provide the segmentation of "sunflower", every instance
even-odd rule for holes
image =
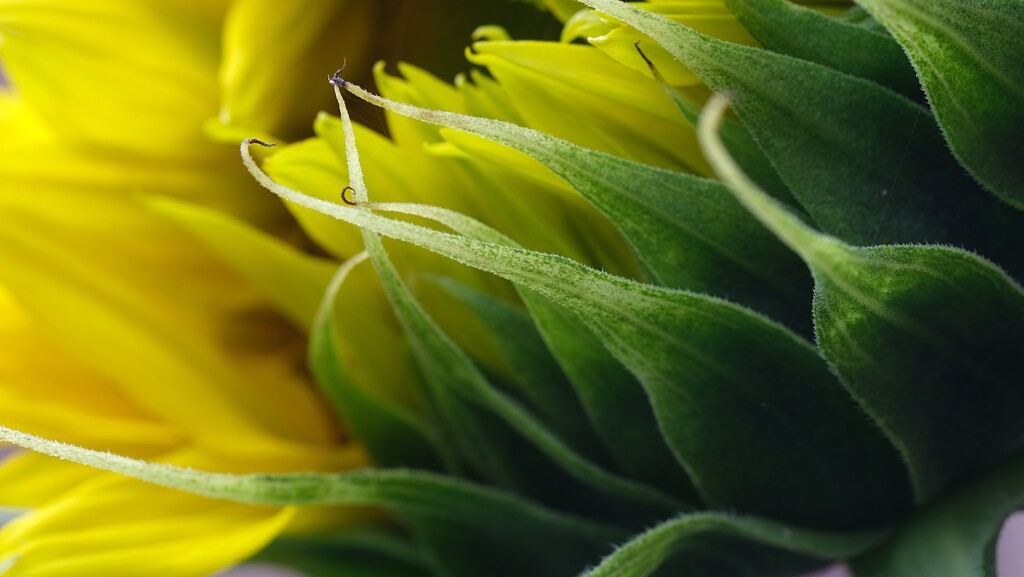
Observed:
[[[31,385],[13,398],[54,409],[12,410],[3,439],[80,465],[31,483],[33,467],[59,466],[29,453],[6,465],[21,504],[38,507],[0,531],[0,545],[12,574],[87,574],[125,549],[143,571],[196,576],[249,555],[292,523],[311,531],[278,539],[262,556],[326,575],[346,570],[389,575],[793,575],[845,559],[857,575],[991,575],[999,526],[1021,503],[1024,393],[1016,386],[1024,322],[1020,168],[1024,75],[1012,55],[1023,51],[1024,4],[992,0],[863,0],[859,2],[554,0],[537,3],[564,22],[560,37],[522,41],[497,24],[477,28],[467,59],[478,67],[448,83],[417,66],[339,71],[330,79],[341,117],[321,113],[304,141],[280,119],[331,92],[292,83],[275,95],[294,64],[270,76],[246,53],[223,59],[219,114],[199,114],[208,149],[181,146],[200,123],[166,126],[132,117],[126,135],[104,129],[116,112],[72,113],[47,105],[48,90],[8,99],[15,154],[28,142],[50,147],[88,176],[98,155],[132,197],[16,195],[3,249],[11,328],[25,380],[39,374],[33,354],[47,346],[85,365],[73,376],[85,401]],[[106,152],[209,162],[243,132],[242,159],[255,181],[285,201],[239,187],[237,196],[201,177],[171,187]],[[167,511],[190,533],[172,544],[205,551],[197,526],[226,536],[202,562],[145,566]],[[151,507],[122,507],[106,531],[65,501],[83,494],[84,506],[116,496]],[[57,562],[42,544],[86,541],[110,551],[105,560]],[[258,18],[230,18],[225,38],[248,37]],[[103,58],[75,51],[97,80],[111,73]],[[115,540],[135,523],[149,524],[134,549]],[[292,22],[281,35],[291,41],[320,37]],[[248,396],[233,371],[265,384]],[[6,48],[15,88],[20,88],[18,54]],[[187,97],[160,92],[155,111]],[[25,187],[46,189],[37,172],[25,171]],[[73,130],[52,135],[58,111]],[[183,81],[199,69],[176,57]]]

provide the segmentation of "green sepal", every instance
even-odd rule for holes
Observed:
[[[366,255],[349,260],[341,266],[325,292],[311,330],[308,348],[308,365],[314,381],[330,402],[343,421],[352,428],[355,438],[364,444],[376,463],[386,467],[410,467],[442,471],[445,452],[439,435],[417,417],[400,407],[375,397],[360,386],[346,369],[337,349],[334,304],[348,274]]]
[[[912,66],[898,42],[883,31],[877,31],[865,26],[863,22],[853,23],[840,18],[832,18],[815,10],[784,0],[725,0],[727,5],[750,33],[764,46],[770,50],[820,64],[855,76],[876,82],[915,100],[921,100],[923,95]],[[758,175],[750,173],[756,180]]]
[[[654,575],[665,577],[679,576],[694,577],[789,577],[810,571],[829,562],[850,557],[868,549],[879,542],[885,533],[880,531],[862,532],[848,534],[815,532],[766,520],[709,512],[689,514],[664,522],[631,540],[581,577],[646,577]]]
[[[705,503],[815,526],[858,527],[882,522],[909,507],[909,492],[891,487],[905,487],[905,471],[896,453],[852,401],[813,346],[781,326],[740,306],[704,295],[644,285],[594,270],[568,259],[442,233],[325,203],[273,183],[246,159],[252,173],[263,185],[286,199],[498,275],[569,308],[587,324],[608,350],[641,381],[651,401],[661,430],[677,459],[684,465]],[[441,111],[431,111],[382,99],[350,83],[343,83],[344,90],[400,114],[449,128],[472,121],[474,128],[489,126],[487,121]],[[526,143],[538,149],[551,137],[536,132]],[[801,470],[799,479],[777,475],[778,470]],[[886,479],[885,485],[860,481],[865,478]]]
[[[506,365],[505,374],[520,396],[527,400],[550,429],[577,451],[600,464],[607,463],[609,459],[594,432],[574,389],[539,333],[528,313],[516,306],[451,279],[438,277],[431,279],[470,311],[487,329]]]
[[[1024,209],[1024,129],[1024,69],[1019,61],[1024,49],[1024,3],[1019,0],[856,0],[881,22],[905,48],[916,69],[931,106],[954,153],[975,178],[999,197],[1019,209]]]
[[[594,428],[619,466],[633,477],[651,484],[693,503],[700,500],[695,488],[669,448],[659,428],[649,399],[642,385],[608,350],[577,315],[539,294],[520,287],[520,293],[548,347],[572,382]]]
[[[717,172],[749,210],[803,258],[815,276],[814,318],[819,346],[847,388],[892,440],[906,462],[917,503],[929,501],[947,486],[1009,455],[1024,444],[1024,390],[1020,388],[1021,344],[1024,340],[1024,291],[998,267],[966,251],[943,246],[901,245],[855,248],[813,230],[751,183],[728,157],[715,137],[714,126],[724,109],[724,101],[715,100],[700,128],[701,143]]]
[[[887,542],[854,560],[850,565],[857,577],[915,577],[925,575],[929,577],[996,577],[996,546],[1000,532],[1007,518],[1017,511],[1024,509],[1024,456],[1018,455],[913,515]]]
[[[934,246],[886,246],[861,249],[838,247],[824,250],[809,261],[817,280],[814,313],[819,345],[848,388],[888,430],[909,462],[919,502],[929,500],[947,486],[1003,458],[1024,443],[1024,390],[1020,389],[1021,345],[1024,341],[1024,292],[1001,270],[974,255],[958,249]]]

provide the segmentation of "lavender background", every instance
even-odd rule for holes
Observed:
[[[1004,526],[998,545],[998,577],[1024,577],[1024,513],[1018,513],[1010,518]],[[304,577],[302,574],[265,565],[254,565],[236,569],[222,574],[220,577]],[[837,566],[805,577],[852,577],[850,573],[842,566]]]

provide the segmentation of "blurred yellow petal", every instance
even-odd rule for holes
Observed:
[[[45,141],[51,138],[52,134],[35,115],[28,110],[20,97],[6,87],[0,86],[0,131],[5,136],[0,141],[0,151],[15,150],[27,143]]]
[[[160,197],[149,197],[144,200],[149,207],[177,223],[205,244],[224,261],[266,295],[300,330],[307,332],[312,324],[324,292],[336,267],[329,261],[308,256],[279,240],[227,215],[191,204]]]
[[[0,507],[27,508],[40,507],[84,481],[101,474],[94,469],[26,451],[16,454],[5,459],[0,464]]]
[[[17,305],[9,294],[0,287],[0,384],[0,420],[7,426],[64,441],[102,450],[111,450],[139,456],[151,455],[153,447],[171,447],[181,439],[176,431],[148,415],[105,378],[79,359],[63,350],[41,332]]]
[[[102,145],[194,155],[202,142],[201,121],[216,112],[217,99],[216,68],[219,55],[217,40],[219,22],[171,3],[122,0],[0,0],[0,53],[15,88],[37,113],[65,138]],[[192,144],[190,150],[182,150],[182,144]]]
[[[333,96],[326,83],[326,76],[340,66],[344,59],[354,63],[364,62],[383,11],[382,3],[359,0],[298,0],[287,2],[272,0],[236,0],[232,5],[225,24],[222,63],[219,76],[222,93],[222,101],[217,119],[220,124],[249,132],[248,136],[270,134],[289,139],[308,132],[309,121],[318,111],[332,107]]]
[[[595,150],[661,167],[683,169],[700,174],[710,174],[710,169],[704,160],[692,128],[654,81],[631,69],[620,65],[602,52],[591,47],[547,42],[481,42],[475,44],[471,60],[486,67],[509,94],[528,126]]]
[[[585,6],[581,4],[576,0],[540,0],[543,5],[554,15],[560,20],[564,22],[580,10],[585,9]]]
[[[63,204],[83,195],[102,195],[113,199],[121,197],[128,203],[130,193],[142,191],[163,194],[196,202],[231,214],[269,230],[282,230],[289,226],[288,216],[277,201],[262,193],[238,167],[237,152],[233,146],[213,151],[205,157],[169,162],[165,159],[133,151],[114,152],[82,146],[42,142],[33,144],[22,141],[17,147],[12,146],[0,155],[0,178],[4,182],[5,194],[0,200],[0,205],[39,203],[39,196],[49,196],[54,204]]]
[[[140,575],[158,575],[162,577],[201,577],[250,557],[283,530],[294,516],[294,509],[247,506],[206,499],[104,473],[86,482],[61,497],[16,519],[0,529],[0,562],[17,559],[5,575],[16,577],[136,577]]]
[[[43,200],[35,210],[13,206],[0,212],[5,225],[0,231],[0,278],[26,309],[57,341],[103,371],[135,402],[204,443],[224,450],[297,453],[289,441],[328,443],[335,435],[329,416],[302,378],[278,381],[261,366],[240,373],[233,357],[271,358],[300,378],[305,365],[298,335],[289,334],[283,322],[263,321],[264,300],[219,263],[205,254],[202,247],[172,225],[132,203],[96,197],[54,205]],[[187,290],[182,290],[181,278],[188,278]]]

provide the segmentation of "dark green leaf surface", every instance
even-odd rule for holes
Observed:
[[[858,577],[926,576],[931,577],[996,577],[996,546],[1000,531],[1008,517],[1015,512],[1024,508],[1024,456],[1018,455],[1010,460],[916,514],[884,545],[869,552],[850,565]]]
[[[763,45],[770,50],[827,66],[836,70],[876,82],[913,99],[921,100],[922,92],[913,69],[901,47],[892,37],[861,25],[829,17],[815,10],[794,4],[787,0],[726,0],[727,5],[751,34]],[[750,173],[757,180],[757,174]],[[742,159],[736,158],[743,166]]]
[[[518,392],[525,397],[551,430],[582,454],[604,463],[608,458],[592,429],[575,391],[541,337],[529,315],[520,308],[448,278],[438,278],[433,280],[470,310],[488,330],[507,366],[509,377]]]
[[[647,577],[653,575],[665,577],[785,577],[809,571],[830,561],[849,557],[865,550],[879,542],[884,533],[874,532],[843,534],[817,533],[764,520],[714,513],[695,513],[667,521],[632,539],[582,577]]]
[[[881,22],[906,49],[915,66],[932,108],[954,152],[968,170],[991,191],[1018,208],[1024,208],[1024,98],[1024,68],[1020,61],[1024,48],[1024,3],[1020,0],[857,0]]]
[[[695,73],[712,89],[731,95],[738,114],[806,211],[826,232],[854,245],[913,242],[966,244],[1015,271],[1021,267],[1019,246],[1024,245],[1024,227],[1020,226],[1018,214],[975,186],[952,161],[934,118],[921,106],[875,83],[796,58],[714,39],[659,15],[618,0],[584,0],[588,4],[648,34]]]
[[[818,344],[846,386],[886,432],[905,459],[918,503],[928,501],[950,484],[1003,458],[1024,443],[1024,390],[1020,377],[1024,336],[1024,291],[1000,269],[970,253],[950,247],[910,245],[855,248],[811,229],[760,190],[741,173],[714,138],[714,122],[725,106],[716,100],[700,130],[701,141],[717,172],[746,206],[807,262],[816,279],[814,314]]]
[[[645,391],[634,375],[627,370],[590,331],[586,324],[570,311],[527,289],[519,290],[547,344],[572,382],[595,429],[620,467],[633,477],[645,481],[692,502],[699,500],[696,491],[665,442]]]
[[[1024,292],[1000,270],[965,251],[943,247],[896,246],[865,249],[828,250],[810,262],[818,282],[813,308],[820,347],[855,396],[884,423],[910,462],[919,500],[928,500],[949,484],[1004,457],[1024,442],[1024,392],[1020,377],[1024,361]]]

